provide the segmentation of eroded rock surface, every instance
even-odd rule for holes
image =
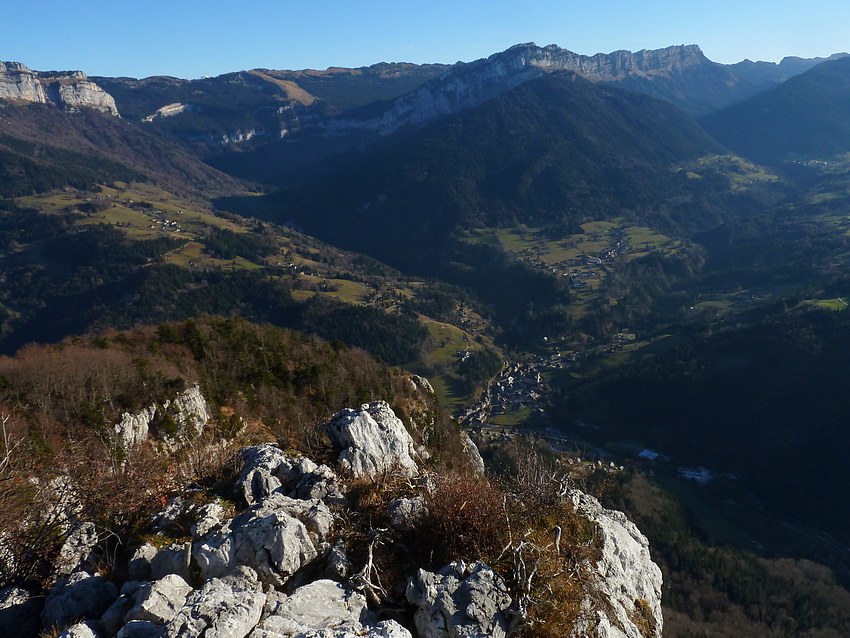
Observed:
[[[334,445],[343,451],[339,454],[339,463],[344,473],[357,478],[366,477],[374,478],[386,473],[399,473],[410,478],[419,473],[416,457],[414,442],[401,420],[397,417],[387,403],[382,400],[360,406],[359,410],[345,409],[337,413],[325,426],[325,430]]]

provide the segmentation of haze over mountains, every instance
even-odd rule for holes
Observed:
[[[179,338],[200,362],[216,356],[190,326],[200,314],[231,315],[310,332],[341,346],[354,346],[431,378],[437,396],[471,427],[485,448],[527,431],[561,449],[580,449],[634,469],[603,480],[617,504],[648,526],[667,580],[677,584],[667,604],[674,620],[669,635],[846,635],[850,630],[843,589],[850,581],[850,495],[844,490],[850,471],[837,452],[850,446],[842,362],[850,351],[850,161],[850,56],[717,65],[693,45],[585,56],[551,45],[520,44],[484,59],[454,65],[383,63],[358,69],[296,70],[252,69],[204,79],[87,77],[79,72],[34,72],[15,62],[0,66],[0,353],[85,332],[185,320]],[[819,561],[836,573],[801,568],[786,579],[790,556]],[[304,386],[317,396],[333,394],[334,381],[318,376]],[[177,338],[167,330],[156,346],[166,352]],[[685,484],[683,476],[709,477],[704,487]],[[245,404],[264,400],[248,391]],[[787,591],[795,603],[775,602]]]

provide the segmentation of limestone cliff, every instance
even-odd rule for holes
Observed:
[[[473,108],[492,98],[545,73],[570,72],[594,82],[610,83],[672,101],[694,112],[703,111],[707,105],[696,104],[692,101],[707,89],[713,94],[723,87],[730,91],[737,82],[728,69],[707,59],[697,45],[678,45],[656,50],[624,51],[584,56],[553,45],[539,47],[531,43],[517,45],[487,58],[456,66],[412,92],[395,100],[381,115],[364,120],[342,119],[325,124],[327,130],[332,133],[355,129],[373,131],[385,136],[407,125],[420,126],[441,117]],[[726,93],[718,99],[725,99]]]
[[[84,108],[90,108],[117,116],[118,112],[114,99],[81,71],[65,72],[36,72],[17,62],[0,62],[0,99],[19,104],[31,103],[52,104],[69,111],[74,111]]]

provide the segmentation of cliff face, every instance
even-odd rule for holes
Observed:
[[[373,131],[383,135],[390,134],[406,125],[423,125],[440,117],[473,108],[492,98],[545,73],[572,72],[594,82],[617,84],[686,105],[698,87],[707,81],[712,84],[729,85],[729,73],[723,67],[708,60],[696,45],[674,46],[662,49],[633,52],[625,51],[585,56],[555,46],[539,47],[533,44],[521,44],[487,58],[455,67],[415,91],[399,98],[380,116],[364,120],[345,119],[330,122],[325,126],[331,133],[354,129]]]
[[[16,103],[31,103],[52,104],[69,111],[75,111],[84,108],[90,108],[117,116],[118,112],[114,99],[81,71],[66,73],[32,71],[23,64],[16,62],[0,62],[0,99]]]

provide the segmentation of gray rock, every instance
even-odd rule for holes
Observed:
[[[196,519],[195,523],[192,524],[190,531],[195,540],[204,536],[214,529],[221,526],[227,519],[227,514],[225,508],[217,501],[213,501],[197,508],[193,513]]]
[[[245,448],[241,451],[242,469],[235,482],[235,491],[247,505],[252,505],[264,499],[273,492],[278,491],[293,498],[310,500],[316,499],[340,503],[344,502],[337,475],[325,465],[318,465],[305,457],[291,457],[275,446],[268,444]]]
[[[96,549],[99,541],[97,529],[93,522],[85,522],[74,526],[69,533],[59,552],[54,568],[56,577],[67,576],[82,569],[90,568],[96,553]]]
[[[354,477],[367,477],[374,478],[386,473],[399,473],[404,476],[411,477],[417,475],[419,471],[415,459],[415,448],[413,440],[401,421],[396,416],[385,401],[378,401],[362,405],[359,410],[345,409],[337,413],[325,426],[325,430],[334,445],[342,450],[338,460],[344,472]]]
[[[280,493],[274,493],[262,504],[266,507],[281,510],[300,520],[311,534],[315,534],[318,541],[326,540],[334,525],[334,517],[327,505],[316,499],[306,500],[290,498]]]
[[[205,583],[201,589],[194,592],[190,595],[185,605],[166,626],[164,634],[165,638],[244,638],[259,622],[266,599],[254,572],[248,568],[240,567],[233,574],[220,579],[214,578]]]
[[[0,636],[17,636],[21,638],[33,638],[38,635],[41,628],[40,616],[44,601],[42,597],[33,595],[26,590],[19,587],[8,587],[0,590]]]
[[[125,623],[125,616],[134,605],[134,597],[133,593],[124,593],[124,588],[122,585],[122,593],[107,609],[101,617],[100,622],[104,634],[108,636],[114,636],[121,628]]]
[[[146,543],[134,551],[128,563],[128,576],[132,579],[141,581],[148,580],[151,576],[151,563],[158,551],[156,547],[150,543]]]
[[[38,103],[45,104],[52,103],[71,112],[82,108],[88,108],[119,115],[113,98],[80,71],[66,73],[36,72],[17,62],[0,62],[0,100],[8,100],[14,103]]]
[[[257,628],[258,632],[283,635],[298,635],[312,631],[360,623],[361,617],[366,610],[366,601],[364,596],[347,588],[340,583],[330,580],[318,580],[300,588],[278,606]]]
[[[135,596],[135,604],[126,615],[126,620],[145,620],[159,624],[164,624],[170,621],[183,606],[192,588],[184,579],[174,573],[160,579],[141,586]]]
[[[596,524],[601,545],[601,558],[593,567],[593,581],[590,586],[591,592],[583,605],[585,613],[573,634],[576,638],[580,636],[642,638],[641,631],[630,618],[635,615],[637,603],[650,611],[655,623],[656,636],[662,635],[663,623],[661,607],[662,574],[658,566],[651,560],[648,541],[636,526],[621,512],[605,509],[595,498],[574,489],[569,495],[578,512]],[[606,600],[605,610],[601,610],[592,600]]]
[[[115,638],[160,638],[164,635],[165,629],[163,626],[152,623],[148,621],[132,621],[128,623],[116,634]]]
[[[329,579],[340,581],[345,581],[352,573],[352,566],[347,554],[344,541],[340,538],[333,546],[329,553],[324,574]]]
[[[126,450],[137,447],[148,440],[151,426],[158,412],[168,415],[178,427],[177,439],[165,435],[167,447],[176,447],[178,439],[193,438],[201,433],[210,416],[208,408],[199,386],[196,384],[160,405],[154,403],[134,414],[123,413],[120,420],[113,427],[115,440]]]
[[[414,390],[430,395],[434,395],[434,390],[427,378],[413,374],[408,377],[409,382]]]
[[[47,596],[42,614],[42,620],[44,628],[64,627],[79,619],[98,619],[118,596],[118,590],[114,584],[99,576],[92,576],[85,572],[80,571],[73,574],[69,577],[58,582]]]
[[[393,500],[388,506],[388,510],[392,527],[398,531],[406,532],[411,531],[417,527],[420,523],[426,519],[428,512],[423,496],[417,496],[412,498],[398,498]]]
[[[471,439],[466,431],[460,430],[460,438],[462,446],[462,451],[467,460],[469,466],[474,472],[480,476],[485,476],[486,468],[477,446]]]
[[[91,623],[77,623],[66,629],[59,634],[56,638],[99,638],[99,635]]]
[[[505,613],[512,601],[505,583],[501,576],[483,563],[473,563],[467,566],[462,562],[449,565],[436,574],[420,569],[409,582],[406,595],[409,602],[418,608],[414,617],[419,638],[503,638],[507,635],[508,619]]]
[[[310,539],[308,530],[302,522],[285,511],[275,497],[253,506],[219,529],[208,535],[194,545],[193,558],[204,580],[225,575],[239,565],[245,565],[255,570],[261,581],[279,588],[299,569],[318,555]]]
[[[169,574],[177,574],[187,581],[192,579],[191,569],[192,543],[187,541],[182,543],[173,543],[166,547],[159,550],[153,558],[151,562],[151,578],[158,580]]]

